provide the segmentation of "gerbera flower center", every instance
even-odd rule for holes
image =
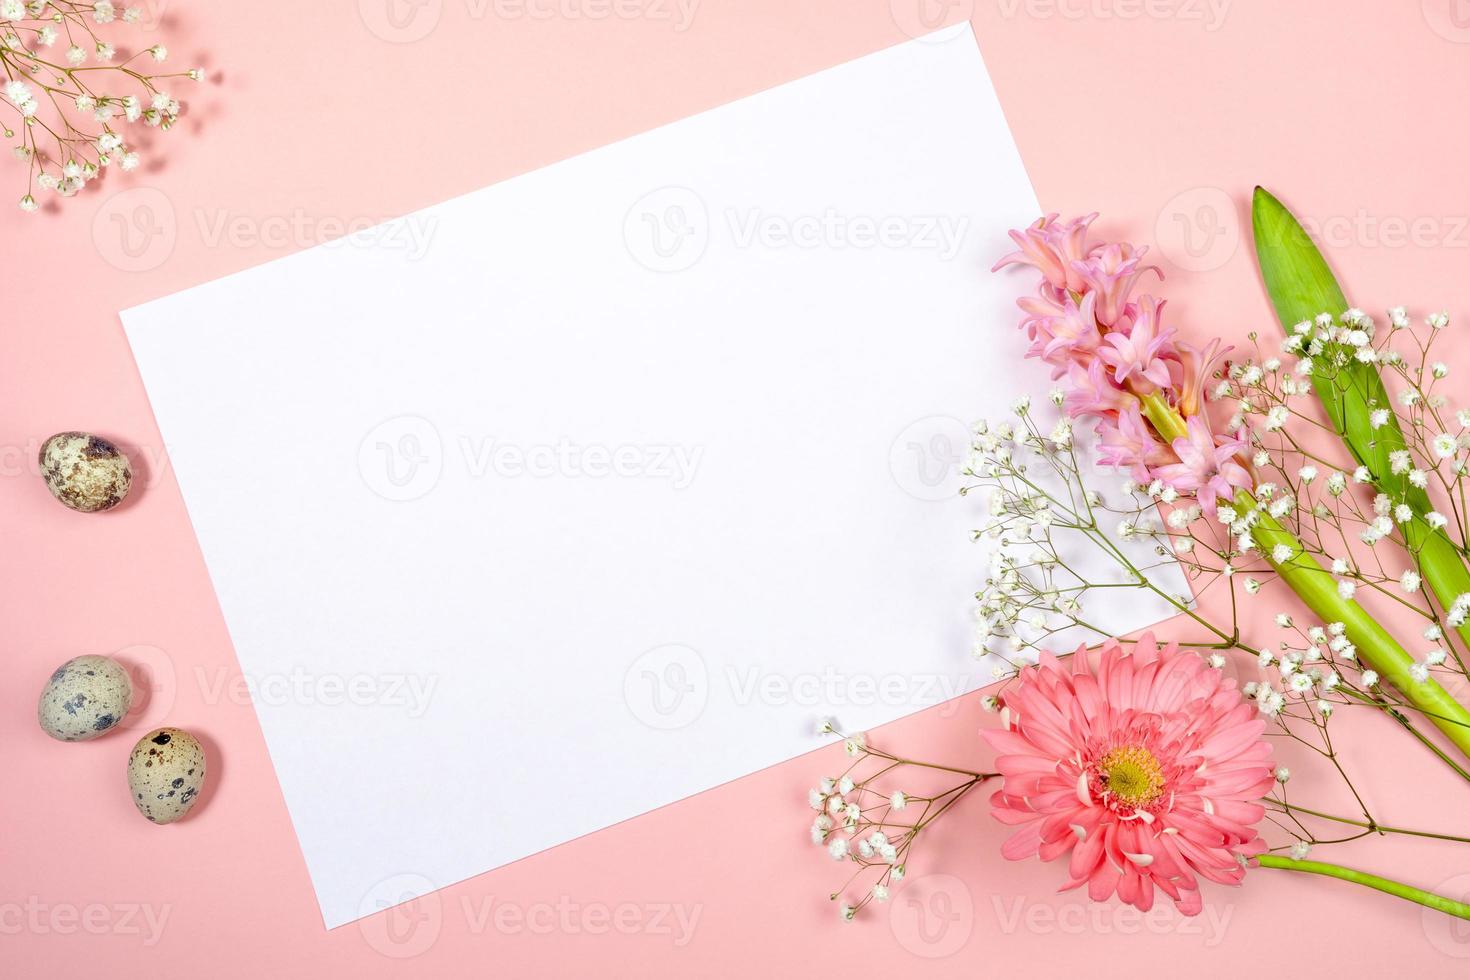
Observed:
[[[1104,790],[1117,801],[1135,808],[1148,806],[1160,796],[1166,783],[1161,765],[1153,754],[1142,746],[1122,746],[1109,751],[1097,764],[1098,780]]]

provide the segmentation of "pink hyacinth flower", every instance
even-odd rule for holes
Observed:
[[[1097,355],[1113,369],[1114,380],[1122,387],[1131,381],[1140,394],[1171,386],[1171,376],[1168,363],[1164,355],[1172,352],[1172,329],[1163,326],[1161,320],[1163,303],[1146,296],[1139,301],[1137,314],[1128,333],[1113,331],[1106,334]]]
[[[1151,271],[1164,278],[1158,266],[1140,264],[1148,248],[1135,248],[1129,243],[1113,243],[1096,249],[1088,259],[1074,263],[1074,269],[1082,278],[1087,292],[1098,297],[1096,306],[1097,320],[1104,327],[1114,327],[1124,315],[1132,289],[1140,276]]]
[[[1053,289],[1077,292],[1083,288],[1084,280],[1081,274],[1072,264],[1090,258],[1090,248],[1086,242],[1088,226],[1097,217],[1096,213],[1064,222],[1058,220],[1058,215],[1053,213],[1045,216],[1022,231],[1011,230],[1008,234],[1019,247],[1018,251],[1005,255],[992,268],[992,272],[1011,264],[1029,265],[1038,269]]]
[[[1142,416],[1137,401],[1130,398],[1122,410],[1114,417],[1103,417],[1098,424],[1098,462],[1102,465],[1129,468],[1131,477],[1139,483],[1149,483],[1163,465],[1173,463],[1174,457],[1154,435]]]
[[[1111,383],[1107,375],[1109,370],[1101,361],[1094,359],[1084,364],[1079,361],[1069,362],[1066,366],[1068,385],[1064,397],[1064,409],[1073,417],[1092,416],[1105,419],[1111,418],[1131,405],[1136,409],[1137,401],[1129,394]]]
[[[1114,640],[1104,648],[1095,674],[1083,647],[1066,668],[1050,653],[1021,673],[1019,685],[1005,696],[1007,728],[981,733],[998,754],[996,765],[1005,782],[991,800],[993,815],[1003,823],[1021,827],[1001,848],[1007,859],[1067,860],[1068,879],[1062,890],[1086,886],[1091,900],[1102,901],[1113,895],[1143,911],[1151,910],[1157,890],[1166,893],[1186,916],[1201,912],[1200,879],[1235,886],[1245,875],[1244,861],[1266,850],[1255,828],[1265,812],[1258,800],[1271,788],[1273,773],[1264,722],[1237,689],[1235,681],[1207,666],[1199,656],[1171,644],[1162,648],[1147,634],[1128,652]]]
[[[1204,513],[1214,516],[1218,498],[1232,498],[1237,488],[1249,489],[1253,482],[1249,473],[1237,459],[1248,449],[1244,440],[1213,436],[1205,417],[1197,415],[1186,419],[1187,434],[1173,441],[1172,448],[1179,461],[1158,468],[1154,474],[1178,492],[1195,495]]]

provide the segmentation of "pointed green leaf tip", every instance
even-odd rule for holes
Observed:
[[[1337,317],[1348,308],[1347,301],[1325,260],[1305,230],[1290,212],[1269,192],[1258,186],[1253,194],[1252,221],[1257,257],[1264,282],[1279,319],[1288,332],[1295,324],[1325,312]]]
[[[1268,293],[1284,331],[1290,334],[1296,324],[1327,312],[1336,318],[1348,308],[1347,300],[1322,255],[1298,220],[1270,193],[1258,186],[1253,195],[1252,220],[1258,264]],[[1370,411],[1391,406],[1388,393],[1375,366],[1344,357],[1342,365],[1319,364],[1311,380],[1332,424],[1357,462],[1368,467],[1378,488],[1401,500],[1407,495],[1420,513],[1430,508],[1423,492],[1409,486],[1405,476],[1392,473],[1388,455],[1406,445],[1395,418],[1378,430],[1371,425]]]

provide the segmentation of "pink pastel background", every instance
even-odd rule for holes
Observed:
[[[1470,84],[1470,10],[1462,0],[1389,3],[1248,0],[628,0],[616,7],[508,0],[332,0],[281,7],[157,0],[146,9],[179,61],[206,65],[213,84],[188,91],[189,117],[140,173],[117,175],[55,214],[1,209],[0,456],[0,598],[4,671],[0,689],[0,974],[8,977],[517,976],[879,976],[912,969],[955,978],[1006,971],[1110,977],[1271,969],[1295,975],[1463,976],[1470,965],[1470,930],[1334,882],[1261,870],[1239,891],[1209,891],[1205,916],[1186,923],[1167,909],[1146,916],[1053,894],[1060,869],[1005,862],[978,794],[941,823],[911,865],[911,883],[868,920],[844,926],[825,897],[840,875],[806,840],[805,788],[840,759],[828,749],[331,932],[325,932],[255,716],[238,691],[234,655],[118,320],[117,310],[314,244],[343,225],[385,219],[908,39],[908,32],[969,16],[1044,207],[1104,211],[1104,230],[1160,245],[1176,320],[1198,335],[1272,328],[1242,230],[1253,183],[1275,188],[1323,237],[1359,305],[1420,304],[1470,322],[1470,201],[1464,176],[1470,141],[1459,107]],[[213,763],[212,786],[189,821],[159,829],[136,816],[123,785],[128,733],[77,746],[49,741],[34,724],[34,700],[50,669],[74,654],[114,652],[155,679],[136,724],[176,723],[202,735]],[[121,511],[91,518],[59,508],[34,472],[34,450],[49,433],[88,428],[137,449],[141,487]],[[1469,793],[1412,750],[1364,784],[1381,820],[1464,832]],[[1456,847],[1373,839],[1331,850],[1332,858],[1467,896],[1470,857]],[[972,733],[984,720],[973,696],[881,731],[883,742],[960,764],[985,761]],[[1370,719],[1341,727],[1347,757],[1382,763],[1405,745],[1401,734]],[[19,197],[17,167],[0,163],[0,187]]]

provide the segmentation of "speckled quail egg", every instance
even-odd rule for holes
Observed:
[[[128,760],[128,782],[134,804],[144,817],[157,824],[168,824],[181,819],[193,808],[204,785],[206,770],[205,754],[198,740],[188,732],[175,728],[161,728],[144,735],[136,744]]]
[[[131,488],[132,478],[131,466],[126,456],[112,442],[84,432],[69,431],[53,435],[42,445],[39,456],[41,471],[47,486],[54,497],[69,508],[84,512],[107,511],[122,502]]]
[[[117,662],[106,656],[86,655],[71,659],[53,671],[40,696],[37,713],[39,725],[51,737],[64,741],[84,741],[99,737],[115,727],[128,712],[132,701],[132,685],[127,671]]]

